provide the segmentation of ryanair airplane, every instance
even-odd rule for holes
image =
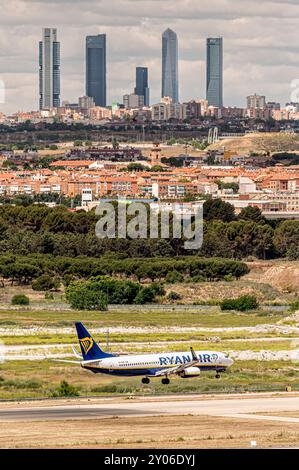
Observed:
[[[158,377],[162,377],[162,384],[170,384],[169,376],[176,375],[185,378],[189,378],[199,376],[202,371],[212,370],[216,372],[216,378],[220,378],[220,373],[224,371],[233,364],[233,360],[223,353],[211,351],[205,351],[195,352],[191,346],[190,352],[177,352],[140,355],[114,355],[103,352],[85,328],[81,322],[75,323],[82,355],[82,357],[73,346],[73,351],[75,355],[80,361],[57,360],[60,362],[65,362],[79,364],[85,369],[89,370],[94,373],[100,373],[117,376],[141,376],[143,384],[148,384],[151,378]]]

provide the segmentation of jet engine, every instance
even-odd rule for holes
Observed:
[[[200,374],[200,369],[197,367],[189,367],[180,373],[180,376],[183,378],[199,376]]]

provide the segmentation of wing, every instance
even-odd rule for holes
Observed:
[[[198,365],[199,361],[192,347],[190,349],[192,357],[192,361],[191,361],[187,363],[181,364],[177,366],[173,366],[172,368],[163,369],[159,371],[154,375],[157,376],[165,376],[179,373],[193,366]]]

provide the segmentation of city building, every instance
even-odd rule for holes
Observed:
[[[265,109],[266,107],[266,97],[262,95],[259,95],[255,94],[253,95],[247,96],[247,109]]]
[[[86,95],[94,100],[96,106],[105,107],[106,105],[106,35],[104,34],[93,36],[87,36],[86,41]]]
[[[60,106],[60,42],[57,41],[57,29],[48,28],[44,28],[42,34],[42,41],[39,42],[39,87],[40,103],[39,107],[41,110]]]
[[[178,43],[177,36],[175,32],[168,28],[162,35],[162,97],[169,97],[175,102],[179,102],[179,90],[178,67]]]
[[[267,108],[272,110],[279,111],[281,108],[281,104],[276,102],[267,102],[266,106]]]
[[[95,103],[93,98],[88,96],[82,96],[84,97],[79,97],[78,101],[78,105],[81,110],[85,112],[86,111],[87,111],[91,108],[95,107]]]
[[[87,113],[89,118],[93,121],[98,121],[110,119],[112,118],[112,110],[108,108],[104,107],[96,106],[91,108],[90,108]]]
[[[207,38],[207,61],[206,68],[207,66],[206,75],[207,75],[206,82],[206,98],[208,102],[209,106],[212,106],[220,108],[223,106],[223,38]]]
[[[142,95],[138,95],[133,93],[131,94],[127,94],[123,96],[123,104],[125,108],[125,109],[132,108],[142,108],[144,105],[144,96]]]
[[[152,106],[152,121],[167,121],[171,119],[176,120],[182,120],[186,119],[187,115],[187,104],[182,104],[175,102],[169,97],[165,97],[161,99],[161,102],[156,104]]]
[[[201,117],[201,103],[193,100],[183,104],[186,106],[186,118],[189,119],[197,119]]]
[[[143,96],[144,100],[144,106],[149,106],[149,96],[148,75],[148,68],[144,67],[136,67],[136,78],[135,95],[142,96]]]

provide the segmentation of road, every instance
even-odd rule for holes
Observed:
[[[184,396],[136,397],[131,400],[126,398],[98,399],[100,398],[74,400],[62,404],[60,401],[46,402],[21,403],[17,405],[10,403],[0,403],[0,422],[15,421],[37,421],[98,419],[112,417],[121,417],[190,415],[210,416],[268,420],[286,422],[299,424],[299,397],[287,394],[277,395],[263,395],[253,394],[249,396],[239,395],[232,395],[217,397],[206,397],[193,395],[189,397]],[[263,415],[272,412],[275,416]]]

